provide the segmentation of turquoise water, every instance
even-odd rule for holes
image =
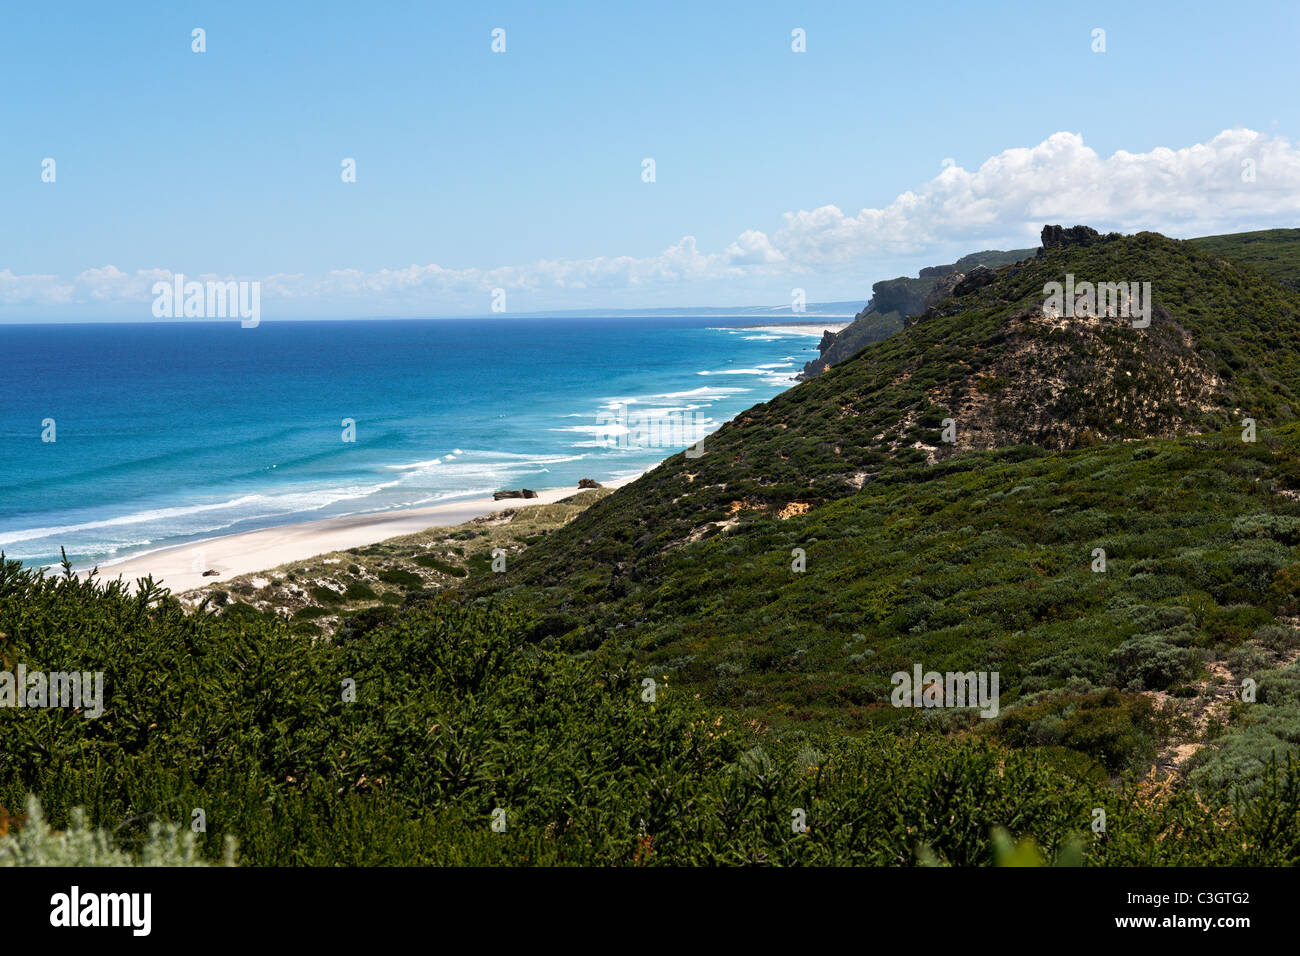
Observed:
[[[29,564],[51,564],[63,546],[78,564],[111,560],[206,537],[331,516],[424,505],[511,488],[569,487],[585,476],[601,481],[641,472],[756,403],[780,393],[815,350],[818,336],[726,327],[727,320],[704,316],[643,319],[514,319],[279,322],[246,329],[230,322],[20,326],[0,325],[0,368],[5,384],[0,412],[0,550]],[[55,442],[42,441],[45,420],[52,418]],[[344,419],[354,420],[355,441],[345,441]]]

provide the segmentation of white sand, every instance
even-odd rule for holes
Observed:
[[[371,544],[435,527],[449,527],[499,511],[555,502],[579,493],[580,489],[571,487],[538,491],[538,498],[495,500],[491,498],[470,499],[425,507],[324,519],[217,537],[100,565],[100,580],[121,579],[129,583],[150,575],[175,593],[323,554]],[[634,481],[635,477],[603,483],[606,488],[616,488]],[[218,575],[203,577],[204,570],[216,570]]]

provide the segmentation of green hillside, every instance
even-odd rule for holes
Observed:
[[[980,266],[995,268],[1031,257],[1036,250],[1023,249],[1009,251],[991,250],[965,255],[950,265],[923,268],[918,277],[903,277],[874,283],[872,298],[849,326],[822,343],[820,358],[806,364],[802,378],[812,378],[834,365],[849,358],[868,345],[887,338],[903,328],[907,319],[922,312],[925,298],[935,292],[943,277],[972,270]],[[1198,238],[1190,241],[1206,252],[1257,269],[1285,285],[1300,289],[1300,229],[1276,229]]]
[[[502,580],[480,579],[478,589],[542,603],[534,638],[579,651],[614,643],[713,702],[764,720],[852,729],[916,718],[889,705],[889,676],[922,660],[927,670],[1001,670],[1004,701],[1035,706],[1035,724],[1106,723],[1034,738],[1067,745],[1115,770],[1149,764],[1164,746],[1192,733],[1155,712],[1144,690],[1209,701],[1211,672],[1237,680],[1293,660],[1291,576],[1296,576],[1300,432],[1288,425],[1243,443],[1242,419],[1279,426],[1291,419],[1300,376],[1300,295],[1191,245],[1148,233],[1062,249],[1002,270],[983,288],[943,303],[936,314],[742,416],[708,438],[701,458],[676,457],[593,507],[525,554]],[[1043,286],[1069,272],[1082,281],[1151,280],[1156,305],[1150,329],[1121,320],[1061,322],[1043,316]],[[982,734],[1024,742],[1023,718],[984,722],[944,710],[934,721],[972,725]],[[1111,563],[1104,574],[1089,569],[1094,548],[1104,548]],[[942,421],[955,418],[957,441],[941,441]],[[806,552],[807,571],[790,570],[796,547]]]
[[[1300,288],[1300,229],[1275,229],[1254,232],[1197,238],[1190,241],[1206,252],[1252,266],[1281,282]]]
[[[747,411],[706,439],[706,453],[695,459],[673,456],[643,478],[594,506],[564,532],[570,543],[589,537],[615,577],[625,561],[652,557],[738,512],[774,514],[794,502],[812,508],[854,494],[892,468],[941,460],[965,450],[1028,443],[1060,450],[1108,441],[1219,430],[1250,416],[1264,426],[1290,421],[1300,381],[1300,293],[1267,281],[1251,281],[1239,268],[1185,243],[1146,233],[1085,248],[1065,249],[998,271],[996,281],[964,297],[945,300],[941,312],[821,375]],[[1149,329],[1134,329],[1125,319],[1069,323],[1043,317],[1043,287],[1070,272],[1080,280],[1106,281],[1113,276],[1152,281],[1157,310]],[[559,566],[570,559],[588,564],[556,541],[543,548]],[[955,419],[957,440],[949,446],[940,439],[943,418]]]
[[[765,721],[855,729],[916,721],[918,714],[890,706],[890,675],[919,663],[934,671],[1000,671],[1003,709],[1037,701],[1037,723],[1052,724],[1083,703],[1105,706],[1072,743],[1113,771],[1144,768],[1181,728],[1166,726],[1138,691],[1164,691],[1191,699],[1204,692],[1209,662],[1224,661],[1235,683],[1296,659],[1300,634],[1289,618],[1298,612],[1300,520],[1300,426],[1290,426],[1246,445],[1235,432],[1197,438],[1120,444],[1053,455],[1026,445],[954,457],[938,465],[900,465],[851,496],[790,518],[748,509],[712,524],[692,543],[670,544],[650,556],[597,543],[622,530],[608,513],[601,523],[595,509],[522,557],[503,588],[505,594],[545,593],[551,610],[534,632],[574,651],[613,642],[708,700]],[[973,711],[924,713],[936,729],[966,728],[1022,743],[1020,719],[980,721]],[[806,551],[806,572],[792,572],[792,551]],[[562,554],[568,570],[552,579],[551,560]],[[1092,570],[1098,548],[1106,552],[1105,572]],[[1067,744],[1069,730],[1040,741]]]

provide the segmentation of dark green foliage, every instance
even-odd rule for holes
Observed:
[[[424,584],[423,580],[417,573],[395,568],[385,570],[378,573],[379,580],[409,590],[421,589]]]
[[[418,556],[414,559],[416,564],[422,567],[426,567],[444,574],[456,577],[465,577],[469,572],[462,567],[443,560],[434,555],[425,554]]]
[[[1248,795],[1256,795],[1266,784],[1272,762],[1300,753],[1300,668],[1295,665],[1278,669],[1262,670],[1244,663],[1241,670],[1257,682],[1257,699],[1255,703],[1235,702],[1229,716],[1229,726],[1212,744],[1194,756],[1191,762],[1190,780],[1199,788],[1218,797],[1241,791]]]
[[[1134,690],[1161,690],[1188,679],[1197,671],[1199,658],[1195,651],[1179,644],[1165,636],[1153,634],[1140,634],[1130,638],[1110,652],[1110,662],[1116,671],[1115,681],[1119,686]]]
[[[398,614],[397,608],[386,605],[377,605],[360,611],[343,618],[338,631],[338,641],[347,641],[362,637],[379,627],[395,620]]]
[[[901,719],[886,701],[890,675],[919,663],[936,671],[1000,670],[1004,709],[1024,694],[1067,688],[1166,689],[1196,677],[1206,653],[1222,654],[1248,641],[1290,603],[1300,601],[1300,556],[1293,542],[1300,503],[1276,492],[1300,459],[1300,426],[1287,426],[1246,445],[1236,431],[1200,438],[1103,446],[1056,455],[1021,445],[913,466],[891,465],[857,493],[782,522],[764,512],[742,509],[726,532],[666,548],[659,537],[628,538],[636,513],[599,503],[518,557],[507,573],[473,580],[474,594],[491,589],[539,602],[545,623],[536,637],[576,649],[616,642],[705,696],[770,720],[815,721],[850,729]],[[790,551],[806,549],[808,572],[792,573]],[[1095,548],[1107,552],[1107,571],[1091,571]]]
[[[1122,694],[1112,689],[1089,694],[1061,693],[1046,695],[1042,699],[1031,702],[1000,719],[993,730],[996,738],[1013,747],[1061,747],[1091,756],[1112,772],[1128,769],[1138,769],[1154,757],[1156,740],[1159,732],[1153,706],[1146,697]]]
[[[376,598],[376,593],[370,586],[363,582],[354,580],[348,583],[343,593],[342,597],[349,601],[353,601],[372,600]]]
[[[1251,266],[1279,281],[1300,289],[1300,229],[1273,229],[1246,233],[1198,238],[1190,241],[1208,253]]]
[[[0,709],[0,806],[18,806],[34,790],[57,828],[77,804],[126,843],[141,837],[151,819],[184,819],[195,806],[206,810],[205,850],[215,859],[225,835],[235,835],[244,864],[914,864],[919,860],[965,865],[991,863],[996,829],[1031,838],[1050,855],[1082,841],[1084,862],[1096,864],[1300,863],[1300,774],[1287,769],[1263,780],[1260,802],[1226,812],[1181,796],[1154,799],[1139,786],[1118,790],[1025,753],[927,734],[871,732],[859,739],[776,735],[694,709],[689,697],[661,683],[655,704],[642,700],[642,671],[604,653],[585,661],[523,644],[530,623],[512,610],[446,604],[330,640],[297,640],[270,616],[247,620],[184,612],[177,603],[148,589],[137,599],[115,584],[43,578],[8,561],[0,569],[0,625],[6,658],[35,667],[105,671],[107,710],[95,721],[64,710]],[[1108,839],[1099,844],[1087,833],[1093,807],[1108,809]],[[506,832],[490,830],[495,809],[505,810]],[[792,827],[796,809],[806,815],[807,833]],[[345,681],[355,681],[356,701],[343,700]]]

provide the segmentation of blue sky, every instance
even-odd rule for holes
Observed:
[[[1289,3],[888,4],[720,3],[317,3],[301,9],[228,2],[10,5],[0,35],[0,79],[7,94],[0,118],[0,321],[148,317],[150,282],[165,272],[262,280],[265,316],[486,313],[491,288],[507,289],[510,310],[782,302],[796,285],[813,301],[867,298],[871,282],[988,246],[1033,245],[1042,222],[1071,220],[1114,229],[1156,228],[1176,236],[1300,224],[1295,50],[1300,39],[1300,5]],[[343,158],[356,158],[357,183],[340,182]],[[807,53],[791,52],[791,29],[806,30]],[[490,51],[493,28],[506,29],[506,53]],[[206,53],[191,52],[192,28],[206,30]],[[44,158],[56,160],[56,182],[41,182]],[[643,158],[656,160],[656,182],[642,182]],[[1105,29],[1106,52],[1093,52],[1093,29]],[[1258,176],[1246,183],[1236,171],[1248,159]]]

